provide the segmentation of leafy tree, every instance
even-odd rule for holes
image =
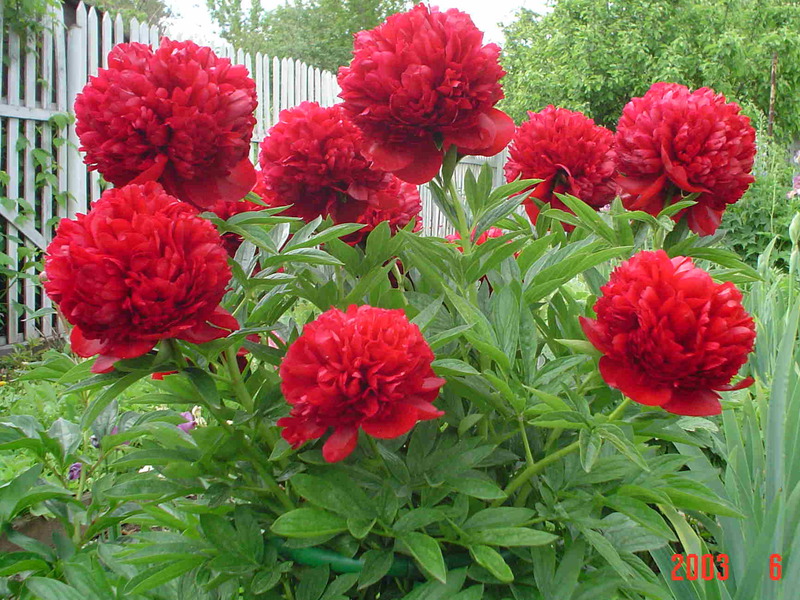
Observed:
[[[264,10],[258,0],[252,1],[249,8],[243,8],[243,0],[207,0],[212,18],[220,25],[223,38],[238,48],[251,52],[261,52],[270,56],[289,57],[302,60],[308,64],[335,72],[339,66],[348,64],[351,58],[353,34],[364,29],[372,28],[384,20],[387,16],[404,8],[406,4],[405,0],[292,0],[270,11]]]
[[[87,2],[99,10],[111,13],[112,15],[121,14],[126,21],[134,17],[140,22],[144,22],[151,26],[155,25],[164,30],[169,20],[172,18],[173,14],[171,10],[164,0],[90,0]]]
[[[550,103],[585,112],[604,125],[614,126],[624,105],[631,96],[643,94],[653,82],[662,80],[679,82],[693,88],[708,86],[739,102],[750,115],[767,115],[770,103],[770,75],[774,53],[778,60],[775,112],[775,125],[785,134],[796,136],[800,133],[800,18],[800,2],[792,0],[555,0],[552,12],[542,15],[523,9],[518,12],[516,21],[507,27],[504,65],[509,72],[505,80],[507,100],[504,107],[518,120],[524,118],[526,110],[538,110]]]

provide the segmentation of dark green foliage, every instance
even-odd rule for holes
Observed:
[[[693,88],[708,86],[740,103],[749,115],[768,114],[770,93],[770,75],[773,52],[778,56],[776,123],[787,135],[794,136],[800,131],[800,5],[796,0],[627,0],[621,3],[596,0],[559,0],[549,14],[541,16],[523,8],[514,23],[507,27],[504,66],[509,73],[505,79],[506,102],[504,107],[518,121],[524,118],[526,110],[539,110],[550,103],[585,112],[603,125],[614,127],[624,105],[632,96],[641,95],[655,82],[662,80],[678,82]]]
[[[206,0],[213,19],[220,25],[223,37],[236,47],[252,53],[259,52],[274,57],[286,57],[298,59],[312,66],[336,72],[339,66],[349,64],[352,53],[353,35],[359,31],[376,26],[389,15],[404,9],[406,5],[405,0],[290,0],[270,11],[264,10],[259,2],[252,2],[250,8],[245,8],[242,0]]]
[[[787,147],[763,135],[758,144],[758,152],[754,169],[756,180],[741,200],[728,208],[720,227],[726,231],[724,243],[751,265],[755,266],[759,257],[773,238],[777,238],[774,250],[777,265],[786,268],[791,244],[789,237],[789,225],[792,219],[800,210],[800,196],[789,198],[793,177],[800,168],[792,159]]]

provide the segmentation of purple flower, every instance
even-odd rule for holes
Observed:
[[[183,431],[188,433],[191,429],[195,428],[196,424],[193,413],[186,411],[181,413],[181,415],[185,420],[185,422],[177,425],[177,427]]]
[[[793,189],[788,192],[787,197],[790,199],[796,196],[800,196],[800,175],[796,175],[793,179]]]
[[[68,472],[67,476],[68,480],[76,480],[80,478],[82,470],[82,463],[76,462],[71,465]]]

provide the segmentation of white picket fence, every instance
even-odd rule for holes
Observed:
[[[101,194],[101,179],[97,173],[88,173],[80,152],[74,124],[63,127],[63,115],[71,111],[75,97],[98,68],[107,66],[107,54],[116,43],[132,41],[157,45],[161,35],[158,29],[133,19],[126,23],[119,15],[113,18],[81,3],[74,7],[64,4],[49,15],[40,34],[23,39],[3,26],[0,0],[0,60],[3,64],[0,85],[0,170],[7,174],[6,188],[0,199],[0,230],[5,236],[5,252],[11,259],[8,269],[25,271],[22,278],[0,276],[0,317],[0,350],[7,345],[40,336],[49,337],[64,329],[53,314],[48,314],[51,304],[38,285],[33,261],[48,244],[58,219],[82,212]],[[336,102],[339,91],[335,75],[292,59],[248,54],[229,46],[214,49],[221,55],[247,66],[256,83],[259,103],[256,113],[258,123],[253,138],[253,157],[266,132],[278,119],[280,111],[310,99],[328,107]],[[443,236],[450,232],[445,220],[431,200],[429,192],[422,188],[424,233]],[[476,169],[487,159],[469,158],[456,171],[457,185],[461,184],[466,169]],[[495,170],[496,183],[500,181],[504,154],[488,159]]]

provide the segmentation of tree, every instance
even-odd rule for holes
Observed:
[[[519,11],[516,21],[506,28],[504,65],[509,72],[505,79],[506,96],[505,107],[517,120],[524,119],[526,110],[538,110],[550,103],[585,112],[602,124],[614,127],[625,103],[633,96],[643,94],[652,83],[661,80],[678,82],[693,88],[708,86],[740,103],[748,114],[761,117],[769,113],[773,56],[778,56],[775,96],[775,124],[783,134],[797,136],[800,132],[800,17],[800,1],[791,0],[555,0],[552,12],[542,15],[524,9]]]
[[[372,28],[384,20],[387,16],[404,8],[406,0],[292,0],[270,11],[265,11],[258,0],[253,0],[249,9],[243,8],[243,0],[207,0],[212,18],[220,25],[222,37],[236,47],[251,52],[261,52],[270,56],[298,58],[310,65],[336,72],[339,66],[348,64],[351,58],[353,34],[364,29]]]
[[[173,14],[171,10],[167,5],[164,0],[89,0],[87,3],[102,11],[107,12],[113,15],[120,14],[126,21],[135,18],[141,23],[145,23],[151,26],[155,25],[163,31],[166,27]]]

